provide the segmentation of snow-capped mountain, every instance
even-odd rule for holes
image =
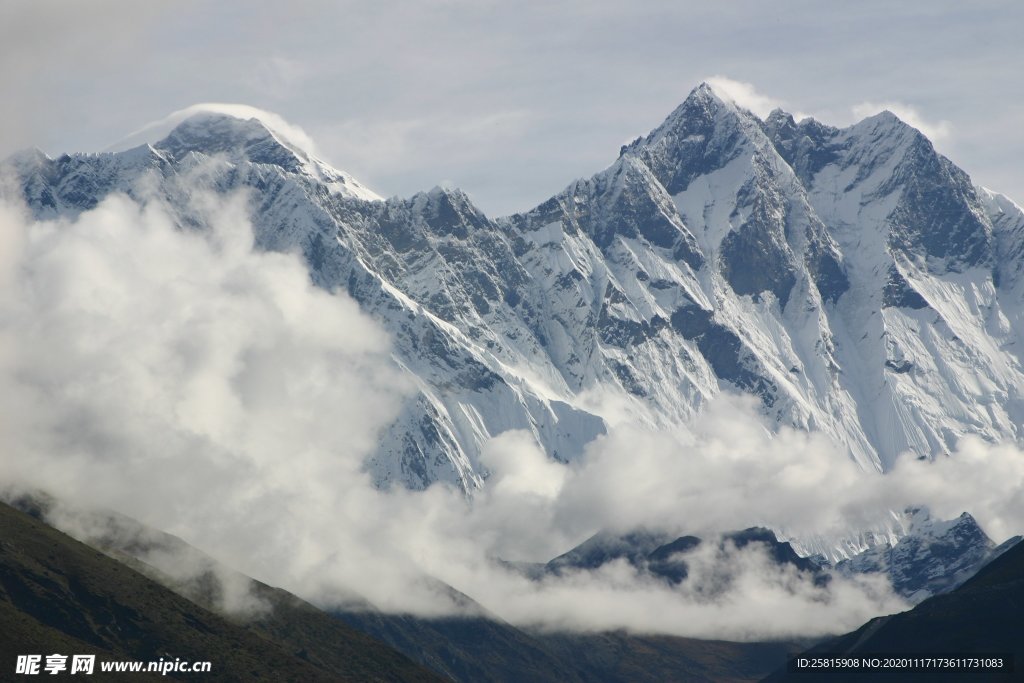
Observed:
[[[726,388],[755,395],[772,423],[828,433],[866,469],[885,471],[905,449],[929,457],[948,452],[967,433],[991,441],[1024,439],[1024,374],[1017,342],[1024,329],[1024,212],[1008,198],[973,186],[967,175],[938,153],[922,134],[887,112],[841,130],[777,111],[763,121],[701,84],[656,130],[621,149],[617,161],[594,177],[576,182],[531,211],[492,221],[459,190],[437,188],[406,199],[381,199],[349,175],[332,168],[260,121],[209,112],[186,119],[161,140],[122,152],[52,158],[34,150],[7,160],[32,211],[39,217],[80,213],[113,192],[159,193],[186,227],[201,221],[189,208],[188,195],[196,186],[221,194],[248,189],[258,247],[302,252],[316,285],[349,293],[393,335],[395,360],[417,387],[368,464],[378,483],[418,488],[443,480],[472,493],[487,476],[478,459],[486,439],[511,428],[528,430],[551,457],[569,462],[614,419],[603,396],[650,425],[677,425]]]
[[[978,570],[1021,540],[1017,536],[997,546],[985,533],[970,514],[965,512],[956,519],[941,521],[932,518],[926,509],[908,510],[908,526],[903,537],[893,544],[887,543],[880,544],[835,565],[841,575],[883,573],[889,577],[895,591],[912,603],[917,603],[930,596],[951,591],[975,574]]]

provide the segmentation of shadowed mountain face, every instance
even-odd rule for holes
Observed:
[[[478,457],[487,439],[508,429],[526,429],[552,458],[569,462],[606,429],[606,417],[583,396],[611,396],[653,425],[678,425],[723,389],[756,395],[770,423],[822,431],[838,441],[863,468],[887,470],[901,451],[928,457],[949,452],[963,435],[1020,442],[1024,423],[1024,377],[1018,350],[1024,317],[1024,213],[1009,199],[981,189],[917,131],[886,112],[841,130],[776,111],[764,122],[702,84],[652,133],[626,146],[608,169],[572,185],[531,211],[497,220],[485,216],[460,191],[436,188],[407,199],[378,200],[357,182],[276,136],[260,122],[207,113],[185,121],[163,140],[120,153],[49,158],[37,152],[19,154],[6,162],[36,217],[75,215],[115,192],[167,202],[180,226],[204,227],[189,201],[197,192],[249,191],[256,242],[261,249],[300,251],[316,285],[349,293],[392,334],[396,362],[417,387],[367,463],[378,484],[422,488],[441,480],[473,493],[487,474]]]
[[[12,680],[18,654],[97,654],[96,677],[101,681],[100,662],[115,660],[164,660],[211,661],[211,681],[436,681],[443,680],[390,648],[322,614],[309,605],[278,590],[280,605],[288,609],[274,617],[281,623],[304,624],[305,631],[263,628],[258,624],[246,626],[213,613],[171,591],[128,566],[74,540],[22,512],[0,503],[0,671],[0,679]],[[161,676],[127,676],[124,680],[161,680]],[[184,675],[171,673],[166,678],[180,678]]]
[[[706,544],[703,539],[689,535],[672,539],[668,536],[641,531],[620,535],[600,532],[578,546],[545,564],[526,567],[527,572],[538,576],[547,573],[556,575],[574,571],[597,569],[610,562],[624,560],[637,569],[677,585],[688,577],[687,555]],[[823,581],[828,580],[820,571],[822,567],[812,560],[799,556],[789,543],[779,541],[773,532],[765,528],[754,527],[740,531],[727,533],[711,543],[715,545],[723,562],[727,561],[723,553],[726,547],[742,549],[753,544],[760,546],[770,560],[779,565],[789,565],[798,571],[808,573]]]
[[[720,576],[728,575],[730,558],[725,551],[729,548],[742,549],[752,545],[762,550],[770,561],[779,566],[789,566],[809,577],[819,586],[827,585],[835,574],[847,577],[859,575],[884,575],[892,585],[893,590],[913,605],[932,596],[951,591],[1020,541],[1018,536],[996,546],[967,512],[952,520],[935,520],[926,509],[907,510],[909,521],[904,536],[894,544],[882,542],[833,565],[822,556],[802,557],[789,542],[780,541],[772,530],[756,527],[724,534],[709,541],[690,535],[672,539],[667,535],[642,531],[619,534],[600,532],[569,551],[545,564],[517,564],[515,568],[533,578],[597,569],[611,562],[624,561],[641,573],[678,585],[688,578],[692,553],[711,544],[716,550]]]
[[[877,653],[913,653],[939,655],[1000,653],[1014,658],[1014,671],[938,674],[934,672],[872,672],[871,681],[1019,681],[1024,662],[1024,545],[1017,544],[994,560],[954,591],[928,599],[908,612],[874,619],[855,631],[817,646],[805,654],[826,653],[871,655]],[[779,671],[765,681],[790,681],[809,680],[806,675]],[[864,674],[830,672],[829,681],[865,681]]]

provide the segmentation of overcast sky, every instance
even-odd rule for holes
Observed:
[[[578,177],[590,175],[614,161],[620,144],[655,127],[701,80],[716,77],[750,85],[732,88],[755,109],[778,105],[840,126],[887,106],[930,132],[938,148],[973,175],[975,181],[1024,201],[1024,166],[1018,161],[1024,144],[1023,5],[1017,2],[865,2],[845,4],[798,0],[717,2],[589,0],[504,1],[476,0],[253,2],[177,0],[173,2],[10,0],[0,5],[0,156],[33,144],[52,154],[103,149],[151,121],[199,102],[245,103],[280,114],[314,138],[321,156],[384,195],[405,195],[446,182],[463,188],[489,215],[531,208]]]

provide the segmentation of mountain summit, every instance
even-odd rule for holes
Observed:
[[[245,105],[219,104],[198,104],[173,113],[164,119],[150,124],[109,148],[109,152],[123,152],[136,148],[150,146],[179,160],[192,153],[223,158],[235,163],[243,161],[274,165],[293,173],[308,175],[322,182],[333,191],[358,199],[377,200],[382,198],[367,188],[349,174],[334,168],[316,156],[313,143],[303,131],[289,124],[278,115]]]

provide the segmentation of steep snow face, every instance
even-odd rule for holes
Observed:
[[[985,211],[993,226],[996,263],[993,272],[993,281],[1000,293],[1001,310],[1012,330],[1007,348],[1019,360],[1023,351],[1017,342],[1024,331],[1024,308],[1021,304],[1024,300],[1024,209],[1005,196],[984,188],[978,188],[978,193]]]
[[[1020,393],[1022,377],[1019,359],[1007,348],[1015,335],[1007,322],[1007,311],[1017,308],[1007,290],[998,288],[1000,265],[992,218],[966,175],[934,150],[925,137],[886,111],[841,131],[807,119],[796,126],[786,114],[774,113],[765,124],[779,150],[799,175],[812,205],[840,248],[851,287],[829,311],[844,391],[854,400],[860,422],[885,470],[903,450],[928,455],[950,451],[962,435],[973,432],[991,441],[1021,438]]]
[[[183,120],[161,140],[122,152],[49,158],[33,150],[6,162],[38,217],[88,210],[110,192],[160,197],[175,210],[182,226],[196,226],[187,197],[197,188],[222,194],[245,188],[251,194],[256,243],[262,249],[298,251],[305,257],[315,284],[346,291],[388,328],[394,340],[394,360],[417,387],[368,464],[379,484],[420,488],[442,480],[472,493],[488,476],[478,459],[486,439],[508,429],[528,430],[551,457],[569,462],[616,420],[675,426],[694,416],[707,399],[727,389],[756,395],[771,423],[827,432],[865,469],[885,471],[905,449],[926,457],[949,452],[963,434],[1022,442],[1021,361],[1024,213],[1005,197],[974,189],[965,174],[935,151],[921,134],[887,113],[842,130],[775,112],[764,122],[701,85],[653,133],[623,148],[616,162],[590,179],[577,181],[534,210],[494,221],[480,213],[462,192],[438,188],[407,199],[383,200],[258,118],[205,112]]]

